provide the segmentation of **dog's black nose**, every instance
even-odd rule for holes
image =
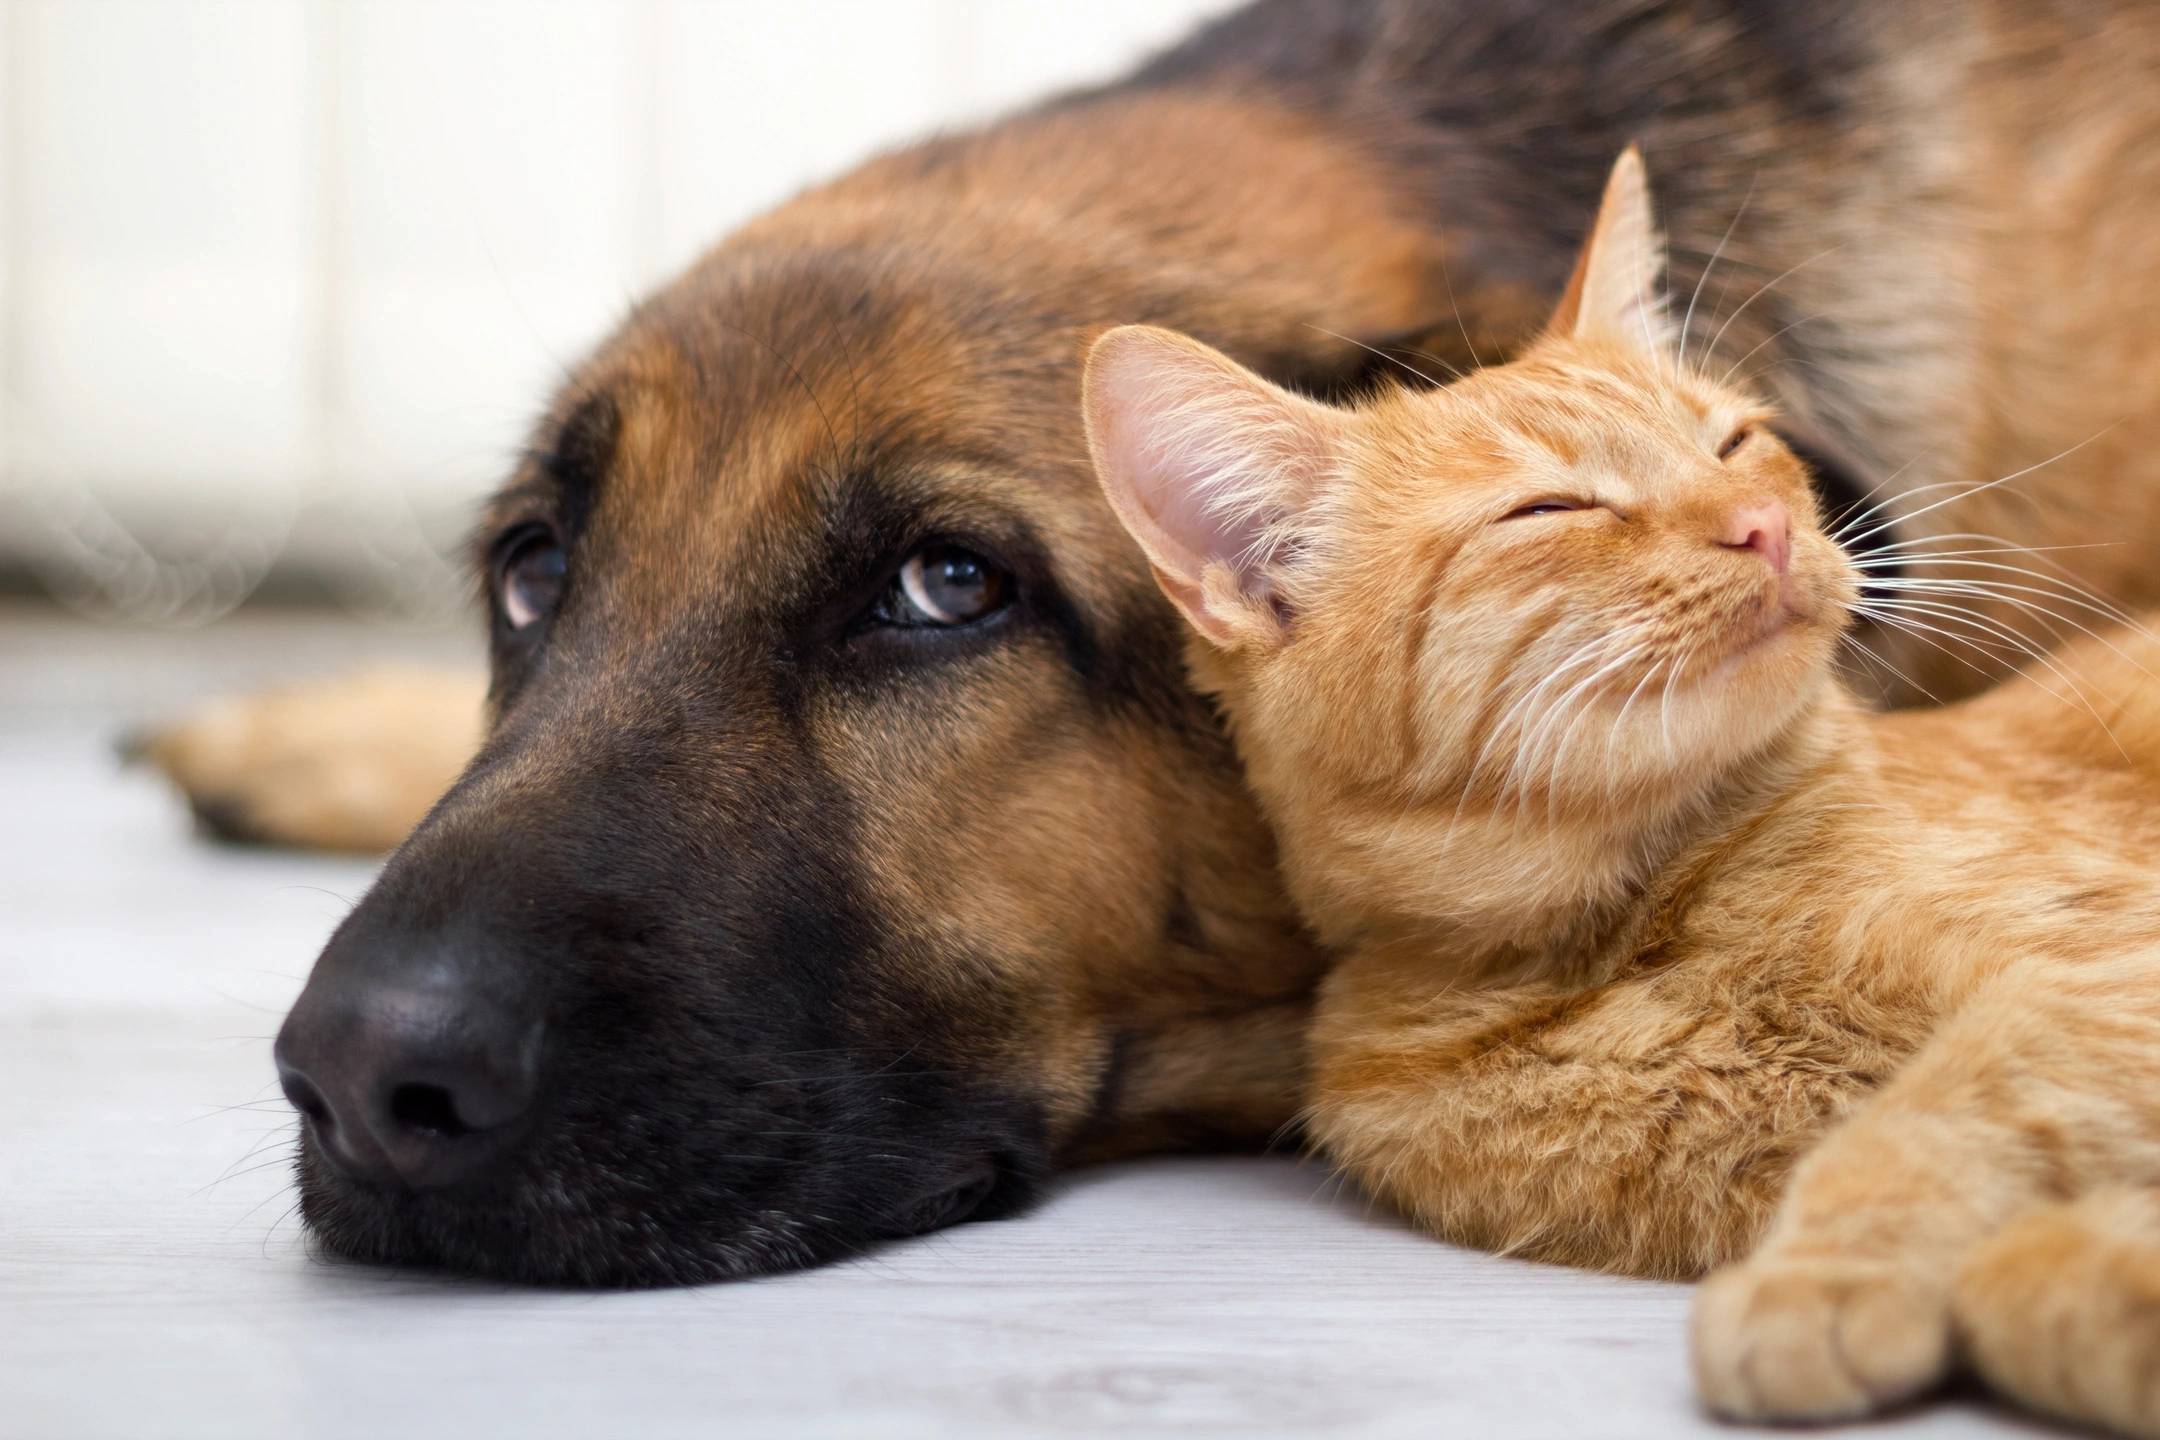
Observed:
[[[280,1030],[274,1053],[284,1093],[305,1117],[321,1150],[338,1166],[362,1181],[415,1188],[445,1186],[479,1176],[516,1148],[534,1104],[540,1068],[541,1025],[445,973],[423,979],[359,981],[318,973]]]

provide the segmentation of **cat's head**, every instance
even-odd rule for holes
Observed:
[[[1593,231],[1548,331],[1512,363],[1477,371],[1440,389],[1390,393],[1352,412],[1329,408],[1270,385],[1193,339],[1134,326],[1107,333],[1092,348],[1084,390],[1089,436],[1102,486],[1198,636],[1193,668],[1227,707],[1252,779],[1284,838],[1293,884],[1327,933],[1326,892],[1359,887],[1343,876],[1441,860],[1405,817],[1480,825],[1582,826],[1584,845],[1610,844],[1616,830],[1671,821],[1773,745],[1827,686],[1856,586],[1850,564],[1823,532],[1804,467],[1775,435],[1760,400],[1681,361],[1659,291],[1663,260],[1641,161],[1631,149],[1616,166]]]

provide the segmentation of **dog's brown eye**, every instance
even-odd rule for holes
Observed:
[[[1743,446],[1753,433],[1753,426],[1743,425],[1736,429],[1723,443],[1717,452],[1717,456],[1721,461],[1729,458]]]
[[[535,525],[512,536],[503,547],[497,569],[496,586],[504,618],[512,630],[523,630],[552,612],[561,599],[567,567],[566,555],[551,529]]]
[[[1003,607],[1010,595],[1010,576],[983,556],[956,545],[938,542],[916,551],[904,561],[883,610],[890,623],[952,627],[978,620]]]

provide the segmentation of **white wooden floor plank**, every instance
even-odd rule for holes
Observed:
[[[1120,1434],[1639,1437],[1733,1434],[1696,1416],[1681,1344],[1688,1292],[1471,1254],[1424,1239],[1324,1187],[1322,1171],[1281,1158],[1168,1158],[1077,1173],[1026,1218],[946,1232],[815,1273],[688,1291],[596,1295],[510,1289],[314,1260],[291,1218],[267,1039],[320,939],[371,873],[366,864],[219,850],[190,841],[178,813],[147,779],[115,770],[108,733],[148,707],[278,667],[315,668],[369,647],[354,627],[252,620],[239,630],[155,643],[0,610],[0,1436],[37,1440],[108,1436],[846,1435],[965,1436]],[[1852,1433],[1923,1437],[2035,1433],[1963,1400]]]

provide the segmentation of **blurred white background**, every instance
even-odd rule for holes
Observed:
[[[272,575],[310,577],[356,608],[435,616],[461,605],[466,585],[454,553],[475,497],[495,481],[562,368],[605,331],[640,291],[672,274],[734,223],[886,145],[1117,72],[1228,0],[0,0],[0,562],[89,612],[169,624],[214,619]]]

